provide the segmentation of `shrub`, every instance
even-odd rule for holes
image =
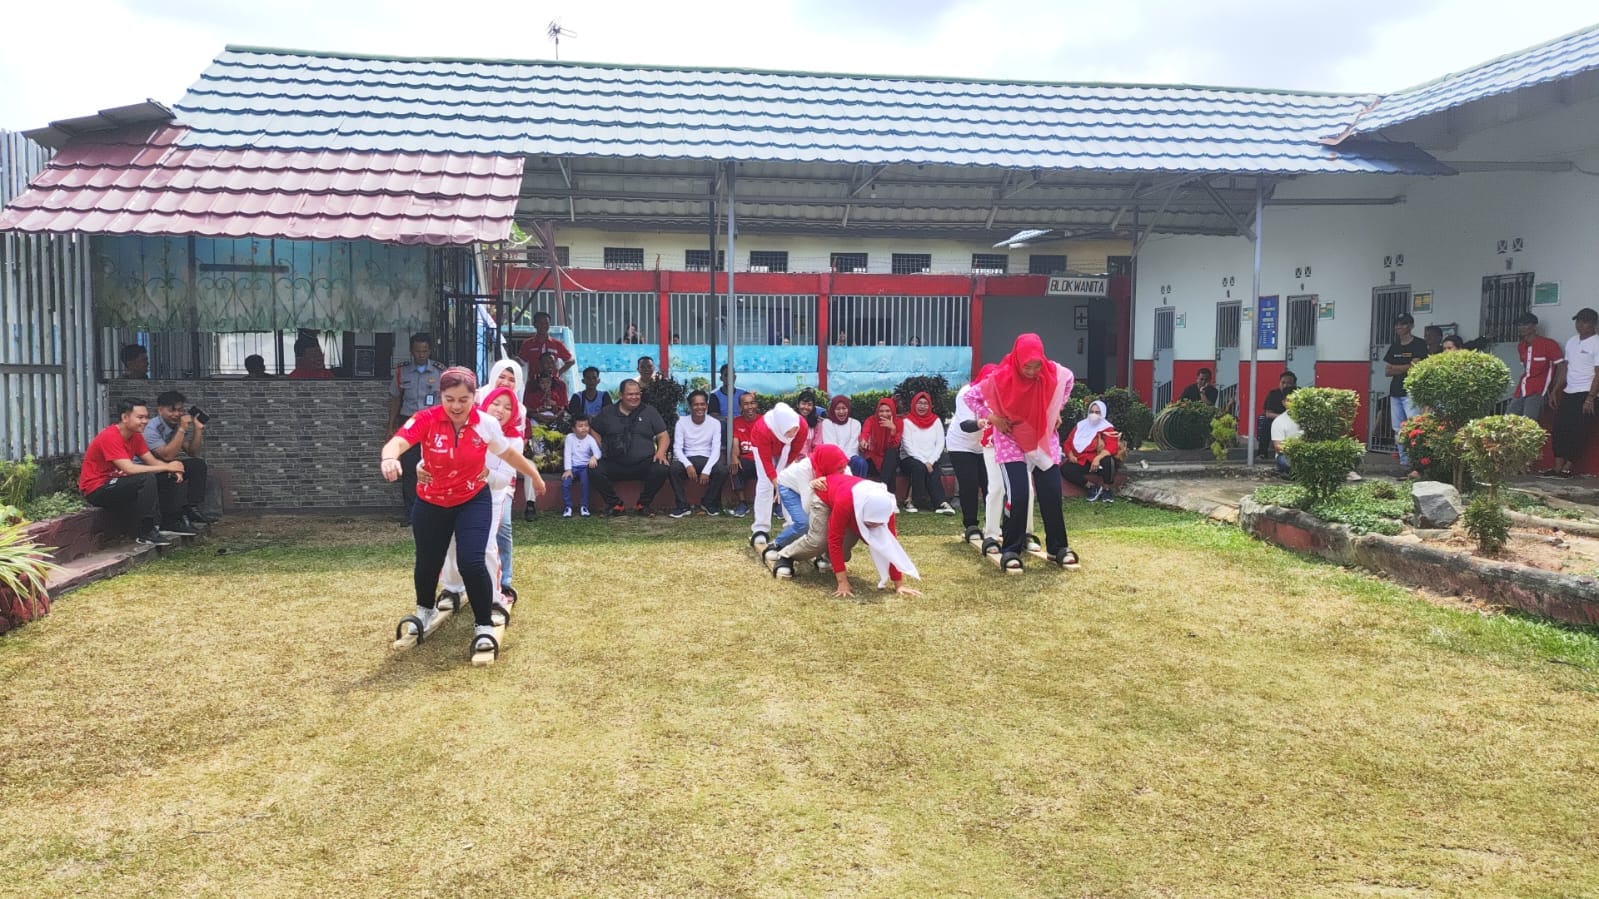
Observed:
[[[50,548],[38,546],[25,536],[22,523],[0,526],[0,634],[49,612],[50,605],[45,586],[47,576],[55,567],[44,555]]]
[[[23,507],[31,495],[38,472],[38,463],[31,455],[20,461],[0,461],[0,505],[18,507]]]
[[[30,501],[23,507],[22,512],[27,519],[33,521],[41,521],[70,514],[85,508],[85,503],[80,494],[75,491],[61,491],[38,497]]]
[[[655,408],[665,421],[670,430],[677,417],[679,407],[686,397],[687,389],[679,382],[664,377],[648,382],[642,386],[643,402]]]
[[[541,473],[562,472],[564,464],[564,434],[555,429],[533,424],[529,429],[524,454]]]
[[[1453,429],[1473,419],[1487,415],[1506,394],[1512,382],[1510,371],[1504,362],[1493,356],[1479,351],[1467,350],[1430,356],[1413,364],[1405,380],[1406,391],[1412,399],[1441,418]]]
[[[1216,461],[1224,461],[1229,450],[1237,440],[1237,420],[1231,414],[1222,414],[1211,421],[1211,451]]]
[[[1078,382],[1073,389],[1071,397],[1063,408],[1061,418],[1061,437],[1064,441],[1078,422],[1085,416],[1090,403],[1096,399],[1106,404],[1106,416],[1120,435],[1120,444],[1129,451],[1136,450],[1148,439],[1153,426],[1154,414],[1134,393],[1123,388],[1113,388],[1097,396],[1082,386],[1083,382]]]
[[[1347,437],[1351,432],[1360,401],[1354,391],[1332,388],[1302,387],[1290,394],[1286,403],[1289,415],[1302,431],[1306,441],[1328,441]]]
[[[1178,401],[1167,405],[1155,419],[1153,429],[1154,441],[1163,449],[1193,450],[1205,447],[1210,441],[1211,422],[1220,412],[1208,403],[1189,401]]]
[[[851,409],[851,417],[863,422],[874,414],[878,401],[891,394],[886,391],[868,391],[850,395]],[[903,414],[906,410],[900,408],[899,412]]]
[[[1289,461],[1291,478],[1306,489],[1314,500],[1324,499],[1345,483],[1348,473],[1354,470],[1364,453],[1364,448],[1356,439],[1345,437],[1326,440],[1314,440],[1295,436],[1284,443],[1283,450]]]
[[[901,414],[908,413],[911,402],[916,394],[922,392],[928,393],[932,402],[933,410],[940,418],[948,418],[953,412],[953,396],[945,376],[913,376],[905,379],[894,389],[893,394]]]
[[[1429,480],[1456,481],[1458,454],[1455,444],[1455,433],[1443,419],[1431,413],[1423,413],[1403,422],[1397,439],[1413,467]]]
[[[1396,485],[1388,482],[1366,481],[1361,483],[1341,485],[1332,494],[1319,499],[1313,498],[1303,486],[1288,484],[1268,485],[1258,488],[1253,494],[1255,501],[1267,504],[1302,509],[1325,521],[1346,524],[1353,533],[1374,533],[1394,535],[1402,531],[1404,517],[1411,509],[1410,483]]]
[[[1538,458],[1545,440],[1545,433],[1537,421],[1518,415],[1498,415],[1476,419],[1463,426],[1456,435],[1456,446],[1464,463],[1468,466],[1477,482],[1488,486],[1488,493],[1497,500],[1497,488],[1510,477],[1527,471]]]
[[[1509,518],[1494,496],[1485,493],[1477,496],[1467,506],[1463,515],[1464,525],[1468,533],[1473,537],[1482,553],[1490,555],[1498,553],[1508,541],[1510,526]]]

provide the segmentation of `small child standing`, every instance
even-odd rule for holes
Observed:
[[[590,432],[590,421],[587,415],[578,415],[573,420],[573,431],[564,438],[564,467],[562,482],[565,505],[563,517],[572,518],[574,505],[579,507],[581,517],[589,517],[590,513],[587,502],[590,488],[590,470],[598,466],[601,455],[600,446]],[[579,500],[574,504],[574,494]]]

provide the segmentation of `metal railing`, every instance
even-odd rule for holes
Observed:
[[[574,342],[581,343],[621,343],[630,326],[636,327],[641,344],[654,344],[658,343],[658,299],[654,292],[600,292],[566,291],[564,316],[557,311],[554,291],[505,290],[503,298],[511,310],[513,329],[531,331],[534,314],[541,311],[550,314],[555,323],[564,323],[572,328]]]
[[[829,345],[853,345],[857,346],[886,345],[964,346],[970,343],[970,298],[966,296],[861,296],[835,295],[829,299],[829,320],[832,333],[828,335]]]

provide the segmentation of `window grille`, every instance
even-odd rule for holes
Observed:
[[[710,250],[685,250],[684,271],[696,271],[703,272],[709,270]],[[725,251],[718,249],[716,257],[716,271],[725,271]]]
[[[1007,254],[973,253],[971,263],[971,269],[973,273],[984,274],[1004,274],[1008,271],[1009,258]]]
[[[891,273],[898,274],[926,273],[931,271],[931,254],[893,253],[891,259]]]
[[[777,272],[788,272],[788,251],[751,251],[749,257],[750,270],[754,271]]]
[[[830,255],[830,267],[833,272],[858,273],[868,272],[868,253],[835,252]]]
[[[1040,275],[1053,275],[1064,274],[1067,270],[1067,256],[1063,254],[1034,254],[1029,256],[1029,274]]]
[[[1485,277],[1482,282],[1482,298],[1480,336],[1491,343],[1514,342],[1519,341],[1519,333],[1515,322],[1518,317],[1530,311],[1535,277],[1533,273],[1516,274]]]
[[[603,264],[605,269],[632,270],[644,270],[644,248],[605,247],[603,251]]]

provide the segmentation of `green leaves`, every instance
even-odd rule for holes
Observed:
[[[0,525],[0,634],[49,612],[49,600],[45,589],[46,577],[55,567],[44,555],[48,548],[39,546],[28,539],[22,523]]]
[[[1461,427],[1455,439],[1457,450],[1477,481],[1495,488],[1510,477],[1527,471],[1536,461],[1547,437],[1541,426],[1534,420],[1518,415],[1497,415],[1477,419]]]
[[[1411,398],[1456,427],[1468,421],[1488,414],[1506,394],[1511,384],[1511,374],[1504,362],[1489,354],[1472,350],[1462,350],[1430,356],[1413,364],[1405,381],[1405,388]]]
[[[1364,446],[1352,438],[1344,437],[1328,440],[1313,440],[1303,437],[1287,439],[1282,448],[1290,463],[1290,477],[1308,491],[1314,501],[1331,496],[1345,482],[1348,474],[1357,466],[1365,451]]]
[[[1354,391],[1332,388],[1303,387],[1296,390],[1287,398],[1286,405],[1291,419],[1302,429],[1305,440],[1314,441],[1336,440],[1350,434],[1360,401]]]

